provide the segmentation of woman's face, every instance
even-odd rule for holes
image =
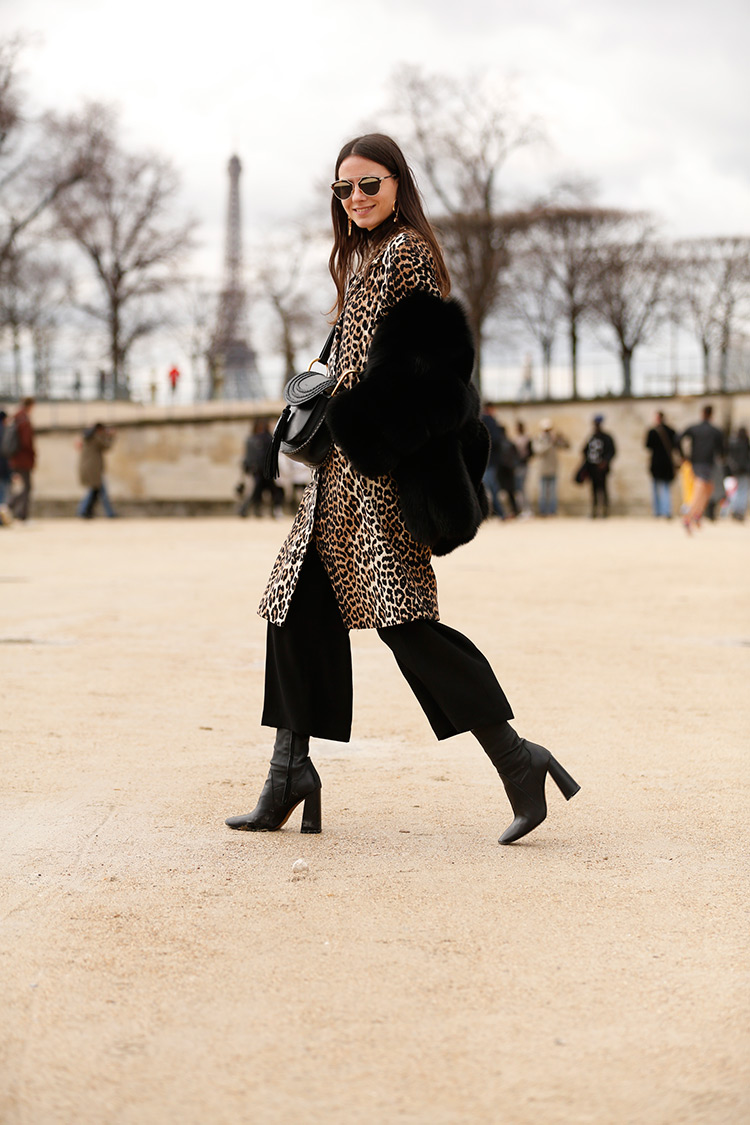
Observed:
[[[358,186],[359,179],[364,176],[387,177],[391,175],[388,168],[372,160],[361,156],[351,155],[343,160],[338,171],[338,179],[351,181],[355,186],[349,198],[341,201],[341,205],[353,223],[362,229],[373,230],[393,214],[398,188],[398,180],[394,178],[383,178],[378,194],[371,196],[364,194]]]

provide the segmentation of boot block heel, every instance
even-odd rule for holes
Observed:
[[[321,789],[319,788],[305,798],[300,832],[309,834],[320,833],[322,829],[321,798]]]
[[[548,772],[566,800],[570,800],[580,789],[580,786],[552,755],[549,756]]]

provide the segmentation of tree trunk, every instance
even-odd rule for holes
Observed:
[[[542,341],[542,361],[543,379],[542,398],[549,399],[551,395],[551,363],[553,344],[553,340],[548,338]]]
[[[704,394],[710,393],[710,345],[707,338],[702,337],[700,343],[701,343],[702,361],[704,389]]]
[[[621,393],[623,397],[632,396],[632,363],[633,349],[621,348],[621,358],[623,378],[623,384]]]
[[[122,329],[120,317],[120,300],[116,297],[112,297],[110,305],[110,318],[111,344],[110,348],[112,375],[112,392],[114,400],[129,399],[129,392],[126,374],[126,355],[122,342]]]
[[[34,393],[37,398],[48,398],[50,394],[50,355],[51,351],[49,331],[42,327],[38,327],[33,330],[32,335],[34,379]]]
[[[22,369],[22,357],[20,337],[20,326],[17,320],[14,318],[11,325],[12,333],[13,369],[13,396],[17,398],[21,397]]]
[[[287,318],[282,318],[282,333],[283,349],[286,371],[284,382],[286,382],[296,374],[296,357],[292,334]]]
[[[578,348],[578,341],[577,326],[575,320],[571,320],[569,329],[570,345],[571,375],[571,396],[574,400],[578,398],[578,362],[577,358]]]
[[[112,393],[115,401],[118,397],[118,393],[120,374],[120,331],[119,306],[116,300],[112,299],[110,306],[110,361],[112,385]]]

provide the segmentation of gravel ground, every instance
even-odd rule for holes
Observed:
[[[749,538],[747,528],[722,522],[689,539],[676,522],[563,520],[487,525],[473,544],[437,563],[443,620],[471,636],[490,658],[513,704],[519,731],[549,746],[584,787],[569,805],[552,788],[548,821],[522,843],[501,849],[495,841],[511,818],[500,782],[469,734],[437,745],[385,647],[373,633],[354,633],[355,725],[351,744],[314,743],[313,756],[323,777],[323,835],[301,836],[298,811],[279,834],[231,833],[223,817],[252,809],[267,768],[272,736],[258,726],[265,635],[254,608],[287,524],[265,520],[41,521],[0,531],[0,673],[2,680],[0,1119],[4,1125],[144,1125],[264,1122],[513,1125],[739,1123],[750,1121],[750,1054],[747,753],[750,712]]]

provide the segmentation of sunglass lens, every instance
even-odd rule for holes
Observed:
[[[377,194],[380,188],[381,179],[377,177],[364,177],[359,180],[359,186],[362,192],[369,196],[373,196]]]
[[[335,196],[340,200],[346,200],[351,194],[353,189],[351,183],[347,181],[336,181],[332,186],[332,190]]]

